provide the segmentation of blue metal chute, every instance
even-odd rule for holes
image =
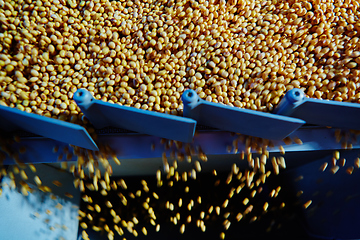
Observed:
[[[299,119],[251,110],[232,107],[216,103],[205,101],[199,98],[199,97],[194,90],[186,90],[181,97],[184,104],[184,116],[195,119],[199,124],[224,130],[243,134],[258,137],[269,139],[280,140],[286,137],[305,123],[304,121]]]
[[[308,98],[305,95],[300,89],[293,89],[286,93],[286,94],[274,112],[275,113],[301,119],[310,124],[349,129],[360,130],[360,124],[359,120],[360,114],[360,104],[327,100],[323,100]]]
[[[195,133],[196,121],[191,119],[167,114],[149,111],[126,106],[123,106],[94,99],[90,92],[84,89],[79,89],[74,95],[74,100],[91,123],[97,128],[101,128],[109,126],[121,128],[141,133],[160,137],[185,142],[191,142]]]
[[[25,112],[17,109],[4,106],[0,106],[0,126],[2,130],[10,132],[18,130],[22,130],[44,137],[52,139],[69,144],[93,150],[99,150],[96,144],[85,129],[81,126],[56,119]]]

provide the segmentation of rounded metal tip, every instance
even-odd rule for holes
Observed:
[[[302,90],[298,89],[299,88],[295,88],[287,92],[285,96],[286,96],[287,101],[289,101],[289,102],[294,104],[301,101],[305,98],[305,95]]]
[[[191,89],[186,90],[182,95],[181,98],[184,104],[186,104],[195,103],[199,101],[200,99],[195,91]]]
[[[74,101],[79,105],[84,105],[82,106],[92,103],[90,102],[94,99],[90,92],[85,89],[80,89],[76,91],[73,97]]]

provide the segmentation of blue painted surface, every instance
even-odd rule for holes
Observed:
[[[46,138],[23,138],[20,143],[15,143],[10,147],[15,150],[21,147],[25,147],[27,151],[23,154],[19,154],[19,161],[26,163],[47,163],[61,161],[66,161],[66,154],[60,160],[58,158],[63,148],[67,147],[71,149],[68,144],[64,143],[54,140]],[[14,160],[7,155],[5,161],[2,163],[7,164],[14,164]],[[56,145],[60,149],[58,153],[53,153],[53,149]],[[75,161],[77,160],[76,156],[72,155],[68,161]]]
[[[10,183],[10,179],[5,177],[2,182],[2,195],[0,198],[0,240],[18,240],[22,239],[31,240],[77,240],[78,222],[77,218],[78,204],[66,198],[59,197],[55,200],[51,199],[49,193],[45,193],[38,190],[31,193],[27,196],[22,195],[17,189],[13,189],[9,187]],[[58,203],[64,207],[61,210],[55,207]],[[51,214],[47,214],[47,210],[51,210]],[[79,196],[75,196],[78,202],[79,200]]]
[[[199,124],[227,131],[239,133],[247,135],[269,139],[281,140],[303,125],[305,121],[298,119],[257,111],[232,107],[222,104],[205,101],[199,98],[194,90],[186,90],[181,97],[184,104],[184,116],[196,120]]]
[[[78,223],[76,219],[77,214],[77,210],[72,207],[72,203],[68,202],[63,199],[55,200],[50,199],[49,195],[41,192],[37,192],[26,197],[15,190],[8,187],[4,187],[2,196],[0,199],[0,210],[1,214],[0,221],[0,239],[5,240],[27,239],[30,240],[43,240],[47,239],[56,240],[61,239],[72,240],[76,240],[77,226]],[[59,210],[55,208],[57,203],[63,204],[63,210]],[[52,211],[51,215],[46,214],[47,209]],[[8,179],[4,179],[4,183],[8,182]],[[49,229],[54,226],[54,230]]]
[[[31,113],[28,113],[17,109],[4,106],[0,106],[0,127],[5,131],[13,131],[21,129],[41,136],[74,145],[93,150],[98,150],[97,146],[86,130],[82,127],[78,125],[56,119],[46,117]]]
[[[94,99],[91,94],[91,93],[84,89],[79,89],[74,95],[74,99],[84,114],[96,128],[102,128],[108,126],[116,127],[126,129],[140,133],[147,134],[164,138],[176,140],[184,142],[191,142],[194,135],[196,125],[196,121],[190,119],[172,115],[139,109],[132,107],[123,106],[116,104],[109,103]]]
[[[286,171],[283,178],[283,186],[286,185],[292,189],[294,195],[302,189],[303,193],[299,198],[301,205],[309,200],[313,200],[311,204],[307,209],[302,210],[303,223],[310,235],[324,239],[360,239],[360,232],[358,228],[360,221],[360,189],[358,184],[360,180],[360,170],[354,167],[354,161],[358,156],[359,150],[342,150],[339,158],[346,158],[345,166],[340,168],[334,175],[329,169],[333,166],[331,162],[332,154],[302,166]],[[319,170],[321,166],[324,162],[328,162],[328,168],[323,172]],[[351,175],[346,172],[346,169],[353,166],[354,170]],[[303,177],[300,181],[299,176]]]
[[[161,138],[153,136],[137,134],[106,134],[98,136],[98,141],[111,147],[115,152],[119,159],[142,159],[145,161],[151,161],[152,158],[161,158],[164,149],[164,145],[160,143]],[[297,137],[301,139],[304,144],[300,145],[294,143],[287,145],[282,141],[273,141],[274,147],[267,149],[271,152],[279,152],[279,146],[282,145],[286,152],[293,152],[312,151],[342,149],[342,142],[336,142],[335,135],[335,129],[319,127],[303,127],[292,133],[289,137],[293,139]],[[62,149],[69,145],[52,140],[41,138],[25,138],[19,143],[15,143],[14,149],[24,146],[27,150],[25,154],[19,154],[20,160],[26,163],[32,162],[36,163],[57,162]],[[194,138],[192,146],[201,146],[206,155],[224,155],[233,154],[233,151],[228,152],[228,146],[232,146],[233,142],[238,136],[224,131],[199,131]],[[238,142],[238,153],[245,149],[245,143]],[[352,142],[354,150],[360,148],[359,140]],[[59,145],[59,153],[53,153],[52,148]],[[14,164],[13,160],[7,157],[5,164]],[[77,161],[76,156],[72,156],[68,161]],[[174,147],[166,151],[169,156]],[[60,161],[65,161],[66,157],[65,155]],[[154,145],[155,149],[153,151],[150,145]],[[70,152],[73,150],[70,147]],[[255,152],[254,148],[252,151]]]
[[[360,130],[360,123],[359,119],[360,115],[360,104],[356,103],[342,102],[327,100],[323,100],[308,98],[306,98],[303,92],[299,89],[293,89],[288,92],[274,111],[274,113],[288,116],[301,119],[305,121],[309,124],[313,124],[321,126],[330,126],[339,128]]]
[[[288,171],[289,182],[299,175],[304,175],[304,180],[293,184],[294,191],[306,189],[300,199],[304,202],[310,199],[314,200],[312,206],[304,212],[305,223],[309,232],[314,235],[326,238],[338,238],[346,239],[359,237],[357,227],[360,222],[360,210],[358,203],[360,199],[359,190],[356,183],[360,180],[359,170],[355,169],[352,175],[346,174],[345,170],[357,155],[358,151],[348,151],[341,155],[348,159],[347,165],[339,170],[337,174],[333,175],[327,171],[323,173],[318,170],[321,164],[326,160],[330,163],[331,155],[307,165]],[[64,198],[52,200],[49,195],[38,191],[26,197],[14,190],[5,186],[0,201],[0,239],[62,239],[76,239],[78,222],[76,204]],[[159,137],[136,134],[128,134],[121,136],[109,135],[99,136],[99,141],[107,143],[115,150],[119,159],[135,158],[139,159],[160,158],[163,151]],[[277,145],[283,145],[287,152],[311,151],[340,149],[342,144],[335,141],[333,129],[319,128],[302,128],[292,133],[290,137],[296,136],[303,140],[303,145],[292,144],[286,146],[280,141],[274,141],[275,147],[270,149],[270,152],[279,152]],[[330,118],[330,122],[324,123],[316,122],[320,125],[330,125],[340,121],[343,126],[344,122],[353,128],[357,126],[356,120],[358,116],[357,107],[352,104],[306,99],[305,103],[293,107],[301,115],[323,109],[315,119],[317,121],[327,114],[336,111],[340,112],[337,117]],[[199,132],[194,139],[193,145],[201,145],[205,153],[209,155],[217,155],[228,154],[227,146],[231,145],[236,136],[231,136],[229,132],[215,131]],[[21,143],[27,147],[27,153],[22,156],[26,162],[56,162],[58,154],[52,153],[52,147],[56,145],[63,147],[67,145],[56,141],[42,138],[26,139]],[[204,112],[216,110],[213,114],[207,115],[210,122],[224,126],[228,125],[228,121],[216,120],[219,116],[225,116],[231,110],[218,104],[205,103]],[[98,101],[101,109],[113,109],[112,105]],[[147,168],[147,164],[137,164],[135,171],[141,172],[143,168]],[[194,129],[196,121],[189,120],[186,124],[186,128],[194,123],[190,129]],[[61,211],[55,208],[57,202],[65,206]],[[265,119],[269,114],[261,115],[256,114],[258,118]],[[353,144],[353,148],[360,148],[358,141]],[[52,210],[52,216],[45,213],[46,209]],[[152,151],[150,146],[155,143],[155,151]],[[270,133],[270,127],[266,127],[266,134]],[[35,217],[34,212],[41,214],[39,218]],[[239,151],[246,146],[239,144]],[[178,134],[177,132],[170,132],[171,136]],[[111,115],[120,118],[121,112],[116,115]],[[67,230],[61,229],[63,225],[67,226]],[[328,196],[328,192],[333,192],[332,197]],[[352,117],[350,121],[346,119],[348,115]],[[241,114],[253,114],[246,111]],[[7,183],[10,179],[5,179],[3,183]],[[8,121],[9,130],[12,123]],[[49,218],[49,223],[43,222]],[[72,161],[77,160],[73,156]],[[301,161],[300,158],[293,161]],[[161,162],[155,163],[161,166]],[[186,136],[192,135],[187,132]],[[50,227],[56,228],[52,231]],[[195,109],[199,106],[195,104]],[[137,119],[135,115],[132,119]],[[317,183],[319,179],[323,180]]]

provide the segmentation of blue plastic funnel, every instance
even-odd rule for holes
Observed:
[[[122,106],[118,104],[109,103],[94,99],[90,92],[84,89],[79,89],[74,95],[74,100],[81,109],[84,114],[96,128],[103,128],[108,126],[121,128],[137,132],[169,139],[185,142],[191,142],[194,135],[196,124],[195,120],[167,114],[149,111],[126,106]]]
[[[293,89],[286,93],[286,94],[274,111],[274,113],[302,119],[308,123],[311,124],[323,126],[330,126],[340,128],[360,130],[360,124],[359,120],[360,114],[360,104],[327,100],[311,99],[313,98],[306,98],[304,93],[299,89]]]
[[[217,103],[208,102],[201,99],[199,97],[194,90],[186,90],[181,97],[184,104],[184,116],[196,120],[199,124],[224,130],[262,138],[270,139],[281,140],[303,125],[305,121],[299,119],[251,110],[232,107]]]
[[[48,138],[85,148],[93,150],[98,150],[97,146],[86,130],[82,127],[78,125],[71,123],[47,117],[25,112],[17,109],[4,106],[0,106],[0,126],[4,131],[8,131],[23,130],[29,132]]]

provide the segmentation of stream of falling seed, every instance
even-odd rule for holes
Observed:
[[[83,174],[83,166],[91,167],[91,172],[96,172],[96,167],[93,171],[93,164],[88,163],[94,161],[92,154],[88,154],[88,159],[84,158],[84,164],[79,166],[74,172],[77,177],[75,182],[80,179],[88,182],[85,189],[80,189],[84,194],[95,195],[91,197],[86,195],[82,198],[87,204],[86,211],[90,211],[85,216],[81,216],[82,226],[92,225],[92,229],[98,230],[102,229],[109,232],[108,238],[112,239],[115,231],[118,235],[123,235],[125,230],[137,237],[139,233],[147,236],[147,230],[144,226],[136,231],[136,227],[141,220],[143,224],[149,223],[159,232],[160,226],[157,221],[170,213],[169,220],[173,225],[178,227],[180,233],[185,233],[187,225],[195,224],[205,233],[207,224],[211,224],[222,217],[227,220],[223,223],[225,232],[231,225],[231,220],[239,221],[253,212],[254,205],[248,203],[260,193],[266,178],[270,176],[270,171],[265,173],[264,167],[260,167],[254,171],[250,169],[242,172],[237,165],[233,164],[229,173],[225,179],[220,179],[215,169],[213,171],[214,187],[226,186],[229,190],[224,199],[220,197],[212,201],[204,196],[192,196],[192,189],[199,185],[199,179],[196,174],[201,172],[201,161],[206,162],[207,158],[200,146],[196,147],[188,144],[180,144],[175,141],[162,140],[165,151],[176,145],[176,151],[170,158],[177,157],[170,166],[169,158],[164,151],[162,158],[163,162],[163,170],[157,170],[154,179],[156,183],[155,190],[153,185],[149,186],[145,179],[141,180],[142,191],[128,189],[127,182],[123,179],[112,181],[108,171],[103,174],[94,174],[93,179]],[[231,213],[242,189],[246,189],[248,197],[243,198],[245,207],[233,216]],[[157,194],[170,191],[186,184],[182,194],[171,201],[167,195]],[[177,172],[177,162],[186,160],[189,164],[193,164],[193,169],[187,172]],[[133,212],[129,213],[126,209],[138,204],[147,212],[140,218],[135,218],[141,213]],[[112,220],[111,228],[97,219],[101,219],[100,215],[106,215],[108,209]],[[115,194],[123,205],[115,207],[110,201]],[[265,146],[261,160],[262,166],[265,166],[268,153]],[[285,168],[284,158],[276,160],[277,164]],[[258,216],[249,216],[246,221],[251,222],[258,220]],[[96,203],[89,199],[99,199],[99,190],[102,196],[100,202]],[[104,201],[107,208],[99,207]],[[253,140],[249,140],[249,145],[254,145]],[[198,160],[192,160],[197,154]],[[225,237],[224,233],[220,233],[220,237]],[[273,194],[277,196],[279,189]],[[226,209],[227,213],[220,215]],[[107,194],[102,194],[103,190]],[[106,161],[102,162],[106,165]]]

